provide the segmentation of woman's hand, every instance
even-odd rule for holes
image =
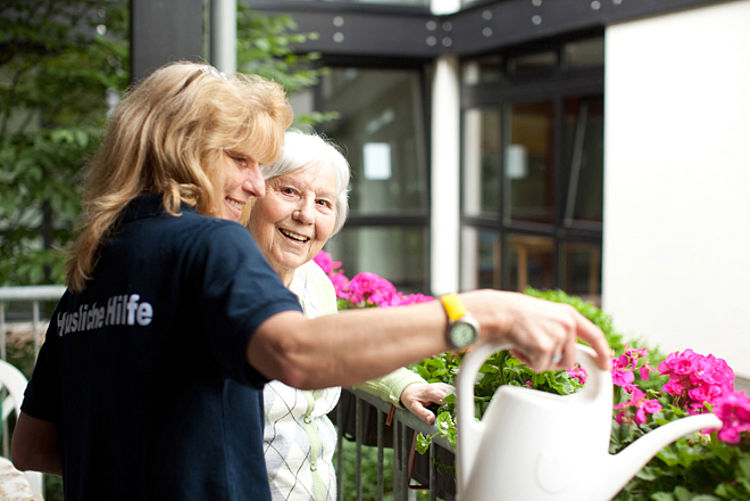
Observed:
[[[433,424],[435,420],[435,414],[426,407],[433,404],[444,405],[443,398],[456,389],[452,386],[444,383],[413,383],[405,388],[402,392],[400,398],[402,405],[416,416],[428,424]]]
[[[473,291],[461,294],[467,308],[480,323],[482,327],[480,339],[496,343],[509,345],[513,354],[533,370],[539,372],[550,370],[561,370],[576,364],[576,345],[579,339],[590,344],[596,353],[596,363],[602,370],[611,369],[610,348],[601,330],[570,305],[535,298],[524,294],[505,291]]]

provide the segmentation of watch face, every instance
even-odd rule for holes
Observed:
[[[462,348],[468,346],[474,342],[476,337],[476,332],[474,327],[470,324],[459,321],[452,326],[450,337],[453,344],[458,347]]]

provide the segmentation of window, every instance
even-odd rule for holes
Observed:
[[[463,135],[464,148],[463,169],[464,174],[463,189],[463,206],[465,214],[492,217],[498,214],[500,200],[499,191],[500,155],[501,149],[500,112],[495,109],[471,109],[464,112]]]
[[[500,273],[501,249],[499,231],[494,228],[486,228],[470,225],[465,225],[462,230],[461,251],[463,258],[461,262],[462,266],[461,273],[463,290],[470,290],[480,288],[498,288],[501,281]]]
[[[564,226],[569,227],[584,227],[601,228],[602,216],[603,156],[603,100],[598,96],[589,97],[568,97],[564,103],[564,114],[563,167],[563,189],[565,189],[565,205],[563,211]]]
[[[491,287],[522,291],[527,286],[543,289],[557,288],[599,302],[600,288],[602,217],[603,127],[603,77],[600,38],[569,42],[527,53],[520,51],[464,61],[462,92],[465,105],[462,111],[463,130],[461,288]],[[493,65],[487,73],[488,61],[507,62],[503,65]]]
[[[338,112],[338,119],[318,125],[318,129],[341,146],[351,166],[350,214],[343,230],[329,242],[326,248],[341,264],[349,276],[364,271],[378,273],[405,292],[429,292],[428,182],[423,104],[423,81],[421,69],[377,69],[354,67],[335,67],[321,80],[319,110]]]
[[[503,147],[504,203],[504,215],[507,220],[547,223],[554,222],[555,183],[554,174],[554,132],[555,110],[553,100],[543,100],[508,104],[507,109],[509,113],[507,119],[509,130],[508,143]]]
[[[382,224],[370,227],[350,225],[327,243],[326,250],[337,260],[341,261],[348,277],[351,278],[357,273],[365,271],[375,273],[392,282],[400,290],[407,292],[415,292],[430,293],[425,287],[426,278],[429,272],[429,258],[427,254],[428,235],[426,227],[420,225],[415,227]]]

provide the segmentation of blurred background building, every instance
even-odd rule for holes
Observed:
[[[435,294],[480,287],[522,290],[526,287],[558,288],[601,305],[622,332],[646,339],[666,351],[689,348],[725,358],[741,377],[750,378],[750,308],[746,292],[750,283],[750,92],[750,1],[650,0],[503,0],[487,1],[427,0],[353,1],[219,0],[187,3],[179,15],[168,1],[132,0],[133,71],[136,78],[170,58],[200,54],[204,43],[210,43],[212,63],[231,69],[232,12],[238,1],[264,13],[290,13],[303,32],[316,32],[320,36],[298,47],[299,52],[320,51],[319,64],[330,69],[316,86],[291,97],[296,113],[335,111],[338,118],[315,126],[342,146],[352,166],[351,214],[343,231],[326,248],[349,274],[369,270],[392,280],[400,290]],[[211,8],[210,24],[199,12]]]

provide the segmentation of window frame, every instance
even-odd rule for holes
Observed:
[[[424,165],[416,167],[424,171],[424,192],[423,205],[420,209],[388,214],[382,213],[370,214],[366,212],[350,210],[342,231],[363,228],[391,228],[398,227],[411,229],[420,228],[426,234],[423,251],[423,261],[428,264],[425,268],[425,275],[419,290],[412,291],[427,293],[431,290],[430,263],[431,250],[430,227],[432,211],[431,185],[432,181],[430,139],[431,135],[430,108],[431,97],[429,83],[432,60],[421,58],[397,58],[334,56],[325,56],[318,62],[322,66],[332,69],[356,68],[366,70],[403,70],[416,72],[421,98],[418,104],[422,115],[415,117],[422,122],[422,137],[420,143]],[[322,94],[322,85],[314,86],[314,107],[319,110],[323,108],[324,98]],[[364,270],[346,269],[346,265],[342,266],[350,276]],[[393,280],[394,285],[400,290],[399,280]]]
[[[565,163],[563,143],[565,127],[565,100],[570,97],[591,98],[604,97],[604,65],[586,68],[567,69],[562,55],[565,43],[604,35],[587,33],[583,36],[542,41],[492,54],[501,56],[503,68],[502,77],[497,81],[469,84],[461,77],[461,130],[465,129],[464,119],[468,110],[495,110],[500,112],[500,148],[497,161],[500,172],[497,177],[497,193],[505,193],[506,176],[502,174],[505,168],[504,152],[510,141],[510,108],[517,103],[540,101],[552,101],[554,109],[553,142],[554,215],[551,223],[538,223],[526,221],[511,220],[506,213],[506,205],[502,200],[495,214],[468,215],[465,211],[465,142],[461,137],[461,167],[460,214],[461,238],[464,239],[464,229],[469,227],[497,231],[501,245],[500,262],[494,265],[500,267],[500,284],[492,284],[507,289],[511,289],[511,254],[509,239],[515,235],[553,238],[554,251],[552,272],[556,288],[565,282],[565,268],[563,247],[567,242],[599,244],[599,267],[601,263],[602,224],[578,225],[566,226],[564,219],[567,184],[563,184]],[[551,49],[557,52],[557,63],[551,69],[529,72],[517,75],[508,75],[507,63],[515,57],[547,51]],[[462,284],[467,282],[462,269],[459,280]],[[594,295],[601,296],[601,272],[598,289]],[[462,58],[462,65],[478,58]],[[465,247],[462,242],[460,247],[462,254]],[[462,262],[467,256],[460,255]]]

